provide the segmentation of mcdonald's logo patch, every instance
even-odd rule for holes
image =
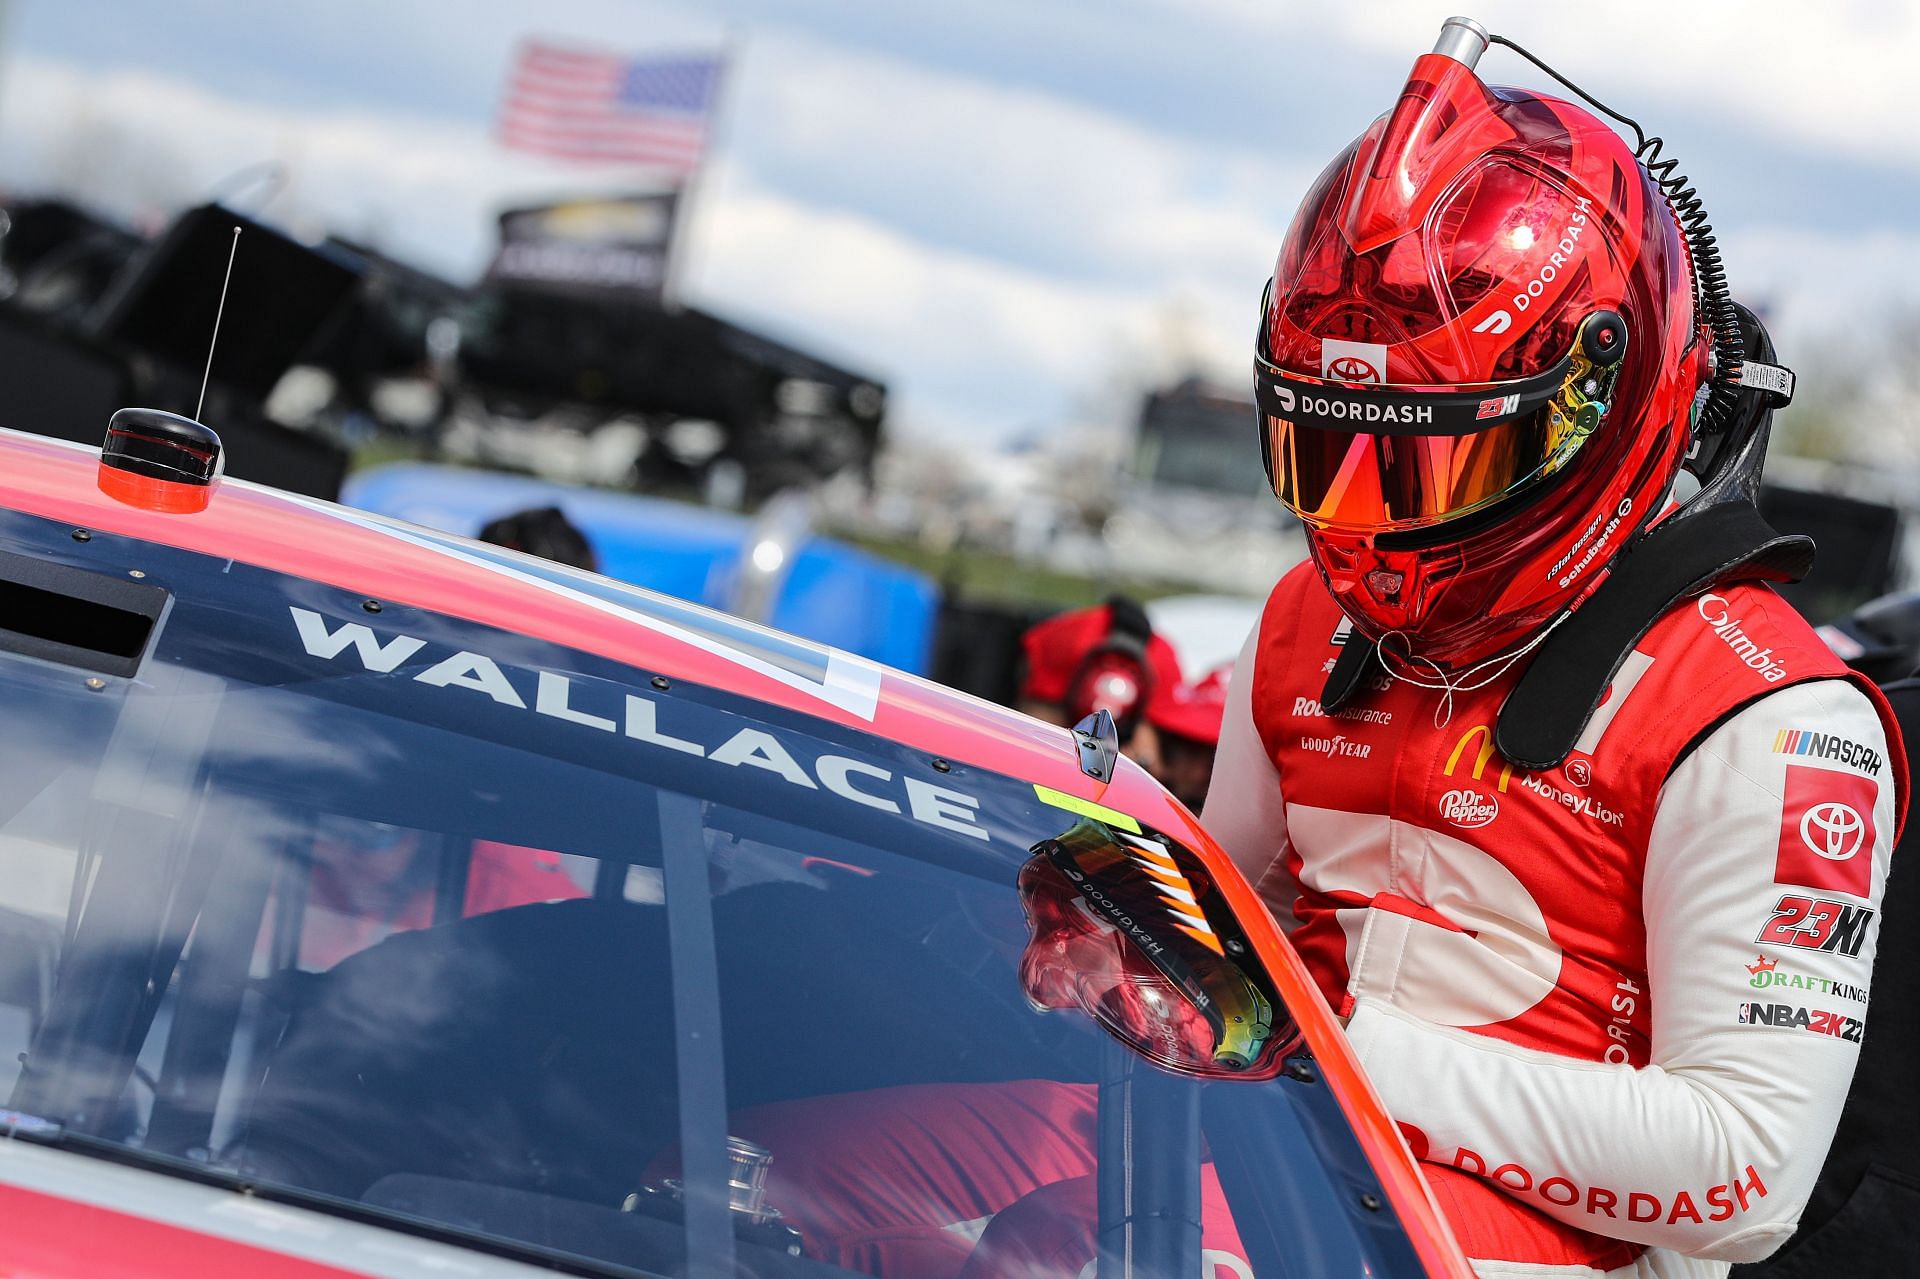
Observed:
[[[1477,752],[1473,757],[1470,767],[1470,777],[1476,781],[1483,781],[1489,765],[1496,753],[1492,731],[1488,725],[1480,724],[1467,729],[1456,742],[1445,764],[1443,773],[1452,778],[1461,767],[1463,759],[1478,740]],[[1496,788],[1503,793],[1508,791],[1512,770],[1512,765],[1502,760]]]

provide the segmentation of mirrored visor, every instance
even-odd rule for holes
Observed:
[[[1370,532],[1419,527],[1463,515],[1513,492],[1563,465],[1598,421],[1599,411],[1584,414],[1562,403],[1574,364],[1571,356],[1535,378],[1469,387],[1348,386],[1294,375],[1262,359],[1256,366],[1256,399],[1276,494],[1294,512],[1317,526]]]

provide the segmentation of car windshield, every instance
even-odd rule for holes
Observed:
[[[1137,1275],[1290,1275],[1331,1254],[1388,1274],[1410,1256],[1335,1106],[1305,1067],[1269,1084],[1199,1083],[1148,1066],[1078,1011],[1041,1011],[1019,973],[1029,931],[1017,885],[1037,846],[1086,826],[1085,808],[1022,781],[565,647],[187,552],[98,535],[83,552],[60,531],[59,554],[124,577],[130,564],[167,599],[135,675],[117,676],[0,633],[0,1098],[100,1151],[598,1273],[992,1278],[1086,1274],[1103,1232],[1129,1232],[1127,1203],[1188,1221],[1142,1251]],[[7,516],[0,533],[45,532]]]

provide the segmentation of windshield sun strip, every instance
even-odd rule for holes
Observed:
[[[1090,818],[1111,827],[1116,827],[1137,835],[1143,833],[1139,820],[1126,813],[1034,782],[1033,789],[1036,796],[1043,803],[1081,817]]]

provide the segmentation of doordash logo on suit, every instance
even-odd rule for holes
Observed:
[[[1723,1222],[1747,1212],[1770,1192],[1754,1164],[1745,1164],[1744,1175],[1734,1175],[1725,1183],[1670,1192],[1579,1185],[1564,1175],[1541,1175],[1513,1161],[1489,1168],[1489,1161],[1467,1147],[1458,1147],[1451,1162],[1456,1169],[1493,1181],[1522,1196],[1535,1195],[1553,1207],[1583,1210],[1588,1214],[1639,1223],[1690,1223]]]

